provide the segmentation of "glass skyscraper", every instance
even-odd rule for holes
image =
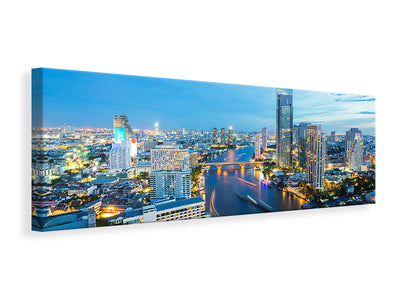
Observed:
[[[288,167],[292,166],[293,132],[293,109],[292,105],[293,99],[293,89],[286,89],[276,88],[277,108],[277,115],[276,113],[277,120],[276,141],[276,145],[277,167]]]

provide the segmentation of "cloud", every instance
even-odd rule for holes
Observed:
[[[360,114],[364,114],[371,115],[375,115],[375,112],[371,111],[364,111],[357,113]]]
[[[334,98],[335,102],[370,102],[375,101],[375,97],[362,95],[347,94],[343,94],[333,93],[331,94]]]

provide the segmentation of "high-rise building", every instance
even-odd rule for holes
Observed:
[[[324,182],[325,160],[325,138],[324,133],[320,125],[308,125],[307,130],[307,143],[306,174],[307,182],[314,186],[315,188],[320,190],[324,190]]]
[[[265,151],[267,150],[267,127],[263,127],[262,130],[262,150]]]
[[[336,131],[331,131],[330,138],[330,142],[335,142],[336,141],[335,132]]]
[[[224,145],[226,144],[226,133],[225,128],[221,128],[221,133],[220,138],[221,142],[220,143]]]
[[[121,116],[114,116],[114,123],[113,121],[114,129],[114,141],[115,143],[119,143],[123,140],[129,140],[132,134],[132,131],[130,126],[128,122],[128,117],[123,114],[119,115]]]
[[[137,156],[138,150],[137,140],[134,138],[133,137],[130,141],[130,154],[131,158],[135,158]]]
[[[159,124],[157,121],[154,126],[155,126],[155,135],[159,135]]]
[[[361,131],[357,128],[351,128],[350,131],[346,131],[345,146],[345,159],[348,165],[351,170],[360,171],[363,155],[363,144]]]
[[[161,170],[159,171],[151,171],[150,176],[150,184],[151,188],[150,195],[150,199],[153,201],[161,200],[172,196],[178,199],[191,197],[191,182],[190,171],[165,171]]]
[[[156,148],[150,150],[151,154],[151,171],[157,171],[161,170],[166,171],[190,171],[189,162],[189,154],[188,149],[180,149],[179,146],[157,145]]]
[[[298,152],[299,163],[299,167],[303,168],[304,170],[306,167],[306,159],[307,135],[307,127],[312,124],[310,123],[300,123],[297,128]]]
[[[260,134],[256,133],[258,134],[255,134],[254,139],[255,155],[255,158],[256,160],[261,158],[261,151],[260,138]]]
[[[233,147],[234,145],[233,129],[232,127],[229,127],[228,134],[228,147]]]
[[[214,127],[212,131],[212,144],[214,144],[214,145],[218,144],[218,131],[216,127]]]
[[[299,133],[299,125],[294,125],[293,130],[293,142],[297,147],[298,145],[299,139],[298,141]]]
[[[293,89],[286,89],[276,88],[277,108],[277,115],[276,145],[277,167],[288,167],[292,166],[292,162],[293,124],[293,110],[292,106],[293,98]]]
[[[122,140],[121,142],[112,144],[112,148],[110,152],[110,170],[118,171],[121,170],[126,170],[131,168],[130,146],[130,141],[126,140]]]

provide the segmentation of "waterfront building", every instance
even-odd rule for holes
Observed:
[[[255,155],[255,158],[256,160],[261,158],[261,151],[260,138],[260,134],[256,133],[258,134],[255,134],[254,139]]]
[[[178,146],[161,145],[157,145],[155,148],[150,150],[151,156],[151,171],[157,171],[161,170],[166,171],[190,171],[189,160],[189,149],[182,149]]]
[[[307,129],[310,124],[311,126],[311,123],[300,123],[298,126],[297,130],[298,134],[297,133],[298,145],[298,153],[299,167],[303,168],[304,170],[306,167],[306,159],[307,135]]]
[[[161,171],[151,171],[150,176],[150,185],[151,189],[150,194],[150,200],[155,201],[165,199],[172,196],[178,199],[191,197],[191,184],[190,171]]]
[[[221,132],[220,137],[221,142],[219,142],[223,145],[227,144],[226,143],[226,133],[225,128],[221,128]]]
[[[212,144],[214,145],[218,144],[218,131],[216,127],[214,127],[212,131]]]
[[[263,127],[262,130],[262,150],[265,151],[267,150],[267,127]]]
[[[307,129],[306,166],[306,172],[307,182],[314,186],[316,189],[323,190],[324,188],[325,157],[325,140],[324,133],[322,129],[321,125],[308,125]]]
[[[114,143],[112,144],[112,148],[110,152],[110,170],[117,171],[122,170],[126,170],[130,168],[131,168],[130,146],[130,142],[127,140],[123,140],[119,142],[121,143]]]
[[[123,114],[119,116],[115,115],[114,118],[114,141],[115,143],[119,143],[123,140],[129,140],[131,136],[132,131],[130,126],[128,122],[128,117]]]
[[[189,167],[192,169],[198,166],[198,152],[190,152],[189,155]]]
[[[228,134],[228,147],[233,147],[234,145],[233,129],[232,127],[229,127]]]
[[[349,168],[356,171],[360,171],[361,166],[363,157],[363,144],[361,132],[358,128],[351,128],[350,131],[346,131],[345,144],[345,159]]]
[[[292,166],[293,132],[293,110],[292,106],[293,100],[293,89],[286,89],[276,88],[277,109],[277,113],[276,115],[277,119],[276,142],[276,151],[277,167],[288,167]]]

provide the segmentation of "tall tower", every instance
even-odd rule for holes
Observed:
[[[234,145],[233,130],[233,129],[230,125],[228,132],[228,147],[233,147]]]
[[[345,158],[349,168],[356,171],[359,171],[361,166],[362,161],[363,149],[363,144],[361,131],[357,128],[351,128],[350,131],[346,131],[345,148]]]
[[[159,124],[157,121],[154,126],[155,126],[155,135],[159,135]]]
[[[131,142],[127,140],[123,140],[119,143],[112,143],[112,148],[110,151],[110,170],[118,171],[123,170],[131,169],[130,143]]]
[[[293,110],[292,106],[293,98],[293,89],[286,89],[276,88],[277,109],[277,113],[276,115],[277,119],[276,142],[277,166],[280,167],[287,167],[292,166],[292,160],[293,126]]]
[[[221,136],[220,134],[221,140],[221,144],[225,145],[226,143],[226,135],[225,128],[221,128]]]
[[[325,159],[325,140],[324,133],[322,130],[321,125],[308,125],[307,130],[307,136],[306,169],[306,174],[307,182],[313,185],[317,189],[324,190],[324,181]]]
[[[267,127],[263,127],[262,130],[262,150],[265,151],[267,150]]]
[[[255,154],[255,158],[256,160],[261,158],[261,153],[260,138],[260,134],[256,133],[258,134],[255,134],[254,140]]]
[[[331,131],[330,140],[330,142],[335,142],[336,141],[335,132],[336,131]]]
[[[114,126],[114,141],[115,143],[119,143],[123,140],[129,140],[131,136],[131,128],[128,122],[128,117],[123,114],[119,116],[115,115],[113,124]]]
[[[304,169],[306,168],[306,161],[307,155],[306,157],[307,143],[307,129],[310,124],[311,126],[311,123],[300,123],[297,128],[298,134],[297,138],[298,142],[298,147],[299,167],[300,167]]]
[[[212,144],[214,144],[214,145],[218,143],[218,131],[216,127],[214,127],[212,131]]]

